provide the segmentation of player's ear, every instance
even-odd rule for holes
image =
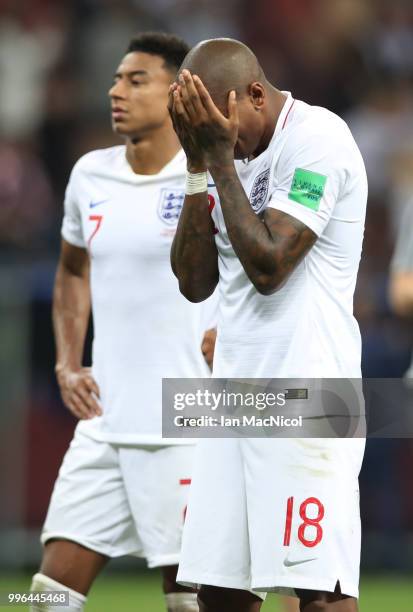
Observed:
[[[261,110],[264,103],[265,95],[265,89],[263,85],[259,82],[254,82],[249,85],[248,91],[250,99],[254,107],[257,111]]]

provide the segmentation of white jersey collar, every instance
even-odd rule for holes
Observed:
[[[260,160],[262,155],[264,155],[271,147],[274,141],[277,137],[282,131],[287,123],[288,119],[290,115],[290,112],[294,105],[295,101],[290,92],[286,91],[282,91],[283,94],[286,95],[286,99],[279,116],[276,124],[274,132],[268,145],[266,149],[256,157],[248,161],[244,160],[242,165],[240,167],[240,172],[244,168],[248,167],[250,170],[257,162],[258,164],[257,160]]]
[[[283,94],[287,96],[287,97],[278,118],[272,140],[277,137],[277,136],[285,127],[289,118],[290,112],[294,105],[295,100],[289,91],[282,91]]]

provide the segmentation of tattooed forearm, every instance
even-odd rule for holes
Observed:
[[[218,255],[214,238],[212,221],[208,211],[207,193],[186,196],[171,251],[171,263],[173,271],[178,280],[181,293],[189,300],[193,302],[199,302],[204,300],[212,294],[218,282]]]
[[[256,215],[252,209],[248,199],[233,166],[210,169],[215,182],[218,190],[229,239],[249,278],[259,292],[263,294],[271,294],[279,288],[312,247],[317,238],[313,231],[296,219],[287,214],[275,209],[267,208],[263,215]]]

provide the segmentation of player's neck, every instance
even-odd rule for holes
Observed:
[[[268,148],[274,134],[274,130],[287,98],[285,94],[271,86],[268,92],[270,99],[270,103],[268,106],[268,113],[266,119],[266,123],[260,144],[253,157],[256,157]]]
[[[136,174],[149,175],[158,174],[162,169],[166,165],[175,157],[181,147],[175,133],[172,129],[168,130],[160,130],[154,134],[140,138],[132,139],[128,139],[126,145],[126,158],[132,169]]]

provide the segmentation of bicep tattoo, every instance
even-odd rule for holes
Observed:
[[[315,243],[318,237],[312,230],[303,223],[294,217],[279,210],[269,208],[264,213],[263,220],[278,255],[278,264],[281,268],[280,272],[285,276],[289,274],[307,254]]]

